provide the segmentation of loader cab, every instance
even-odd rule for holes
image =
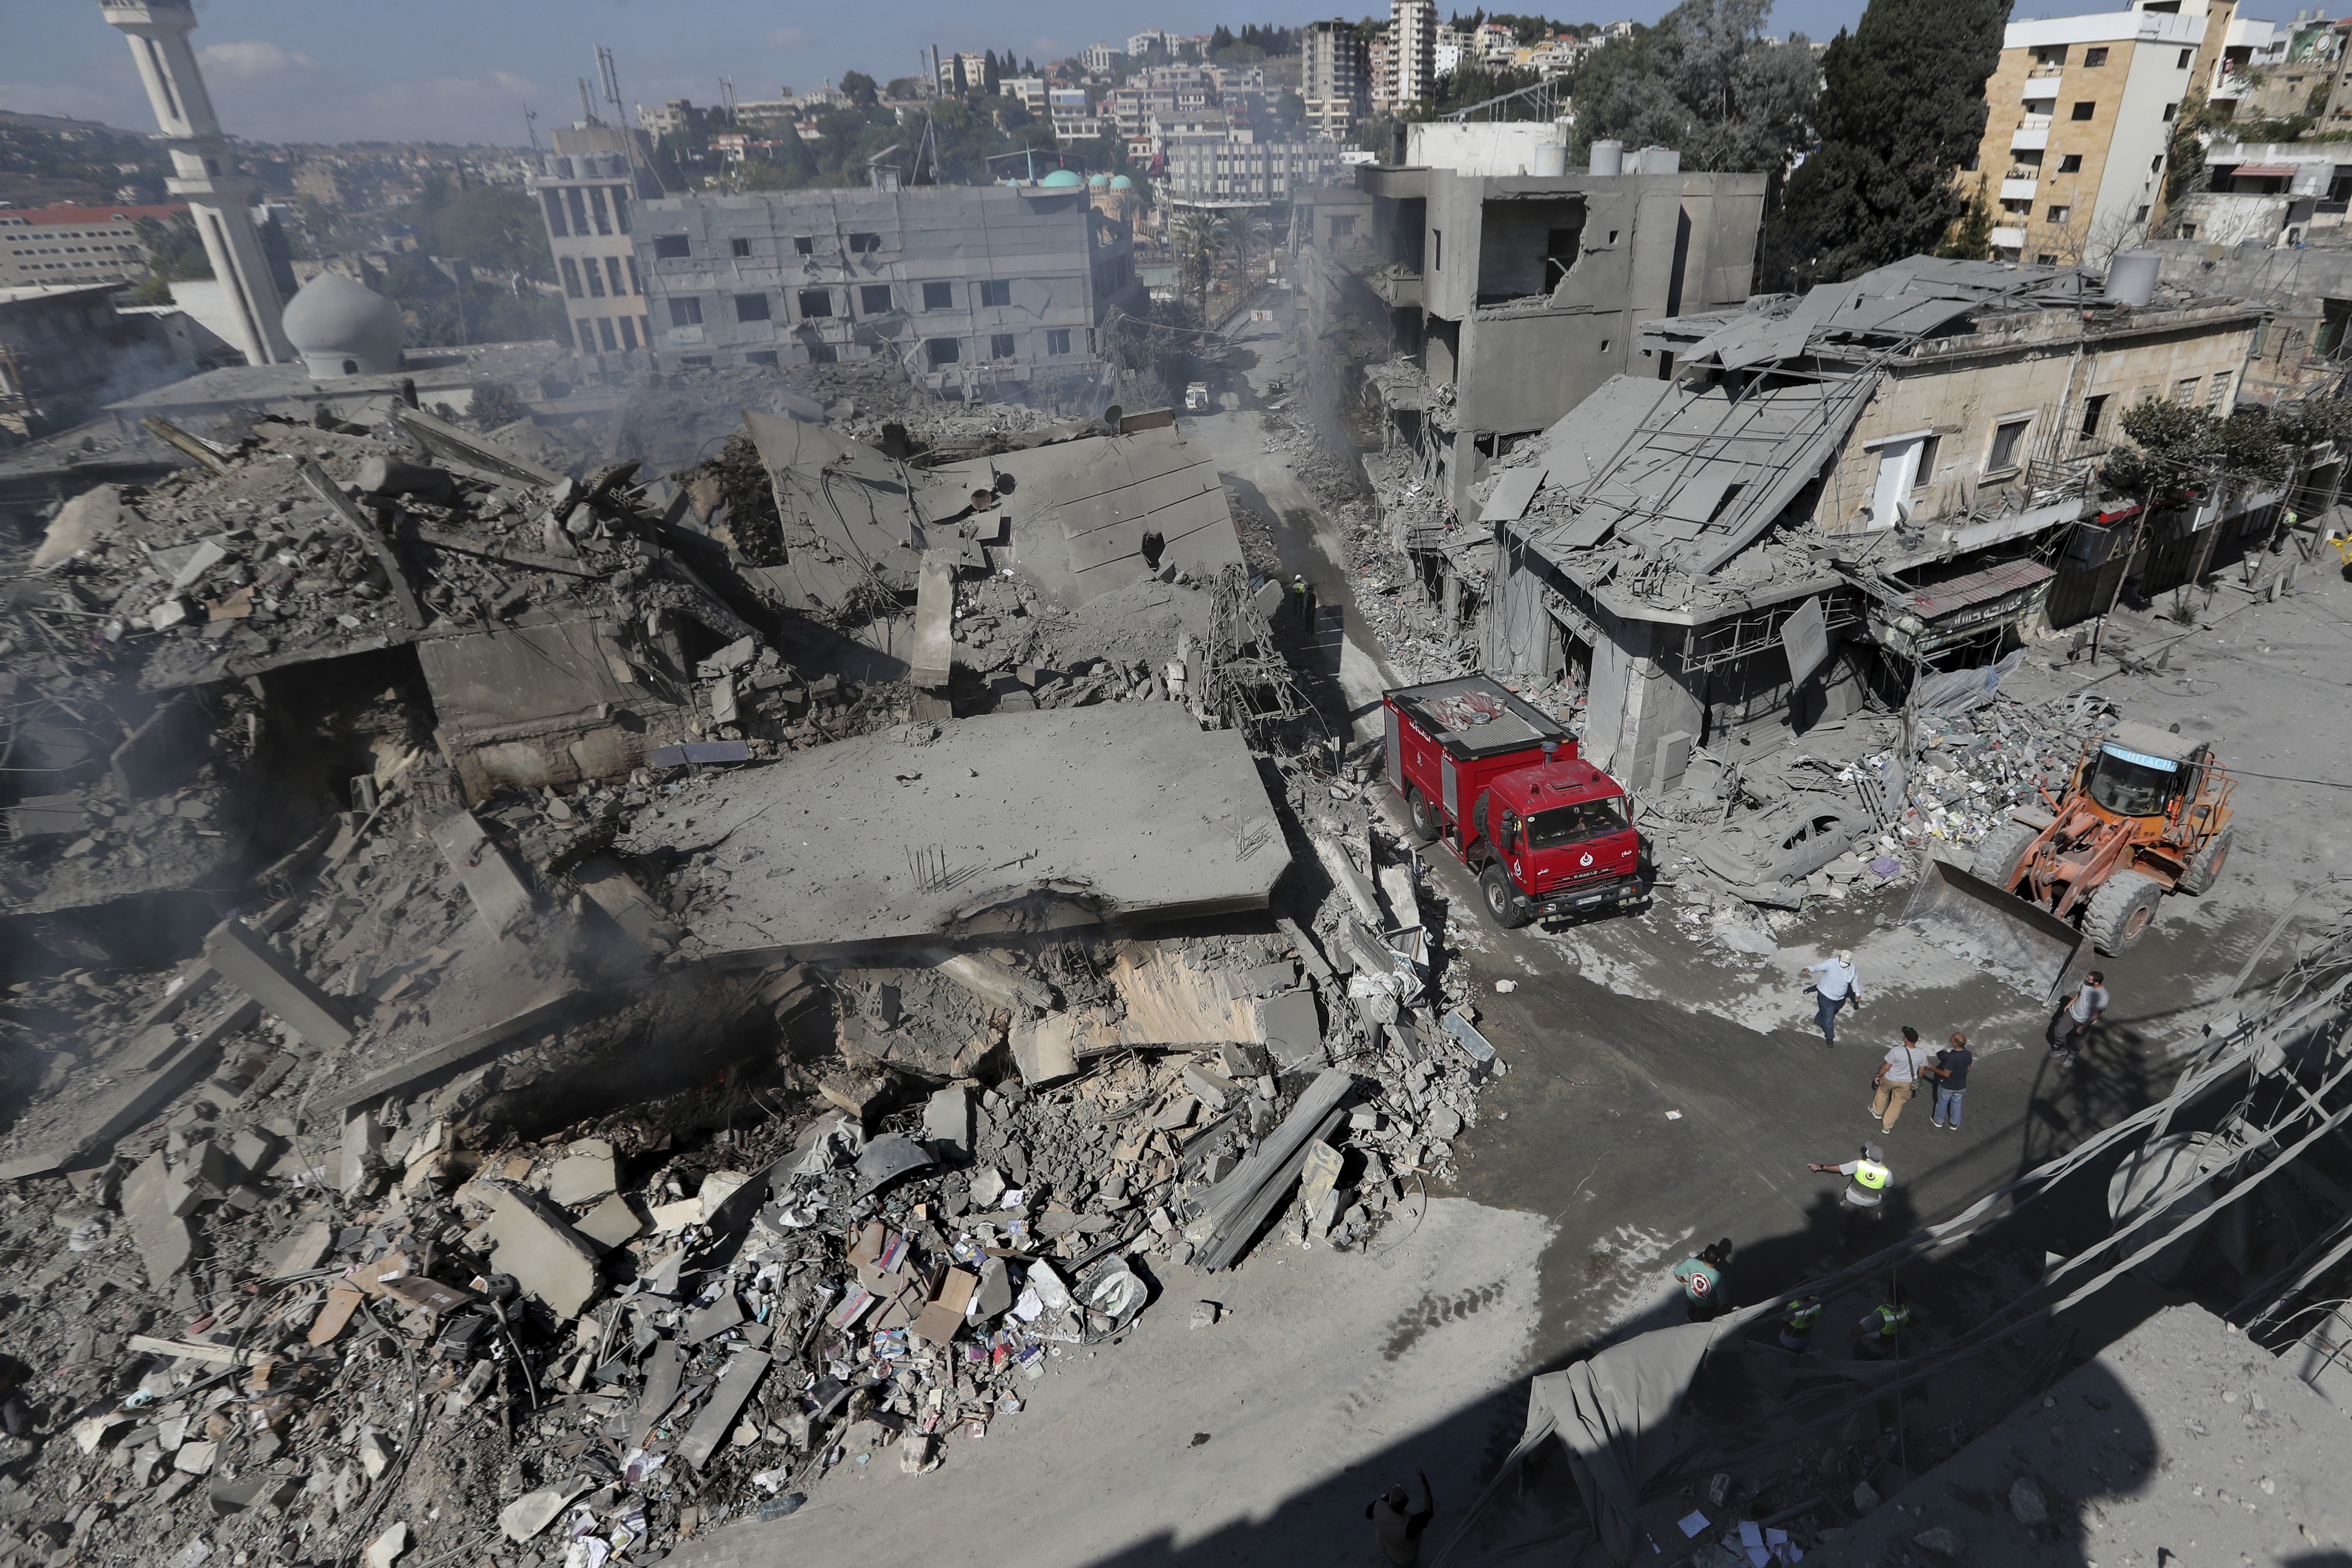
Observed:
[[[2099,809],[2120,817],[2155,817],[2168,815],[2184,794],[2195,794],[2210,752],[2207,745],[2147,724],[2119,723],[2107,735],[2095,742],[2095,753],[2087,759],[2084,791]]]

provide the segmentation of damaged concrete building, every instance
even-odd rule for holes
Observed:
[[[1804,296],[1759,299],[1749,309],[1645,323],[1642,351],[1675,366],[1671,380],[1618,377],[1496,474],[1481,505],[1500,552],[1500,596],[1486,623],[1488,667],[1562,679],[1585,694],[1584,753],[1641,790],[1671,788],[1692,745],[1768,725],[1809,725],[1854,710],[1873,685],[1898,703],[1918,668],[1983,664],[2021,628],[2061,626],[2104,611],[2127,572],[2149,593],[2195,579],[2221,550],[2267,538],[2286,496],[2238,485],[2146,520],[2120,501],[2101,509],[2096,468],[2119,437],[2121,412],[2145,398],[2229,408],[2263,311],[2239,300],[2154,289],[2152,265],[2127,261],[2109,276],[1917,258]],[[2340,464],[2318,452],[2300,481],[2319,505],[2333,500]]]
[[[834,383],[716,372],[646,423],[667,442],[730,389],[760,397],[723,456],[651,478],[611,449],[629,429],[446,419],[378,392],[351,409],[140,426],[179,466],[82,489],[6,537],[0,674],[9,767],[0,777],[0,1246],[46,1256],[40,1288],[0,1299],[9,1468],[0,1551],[145,1562],[224,1560],[647,1563],[731,1521],[777,1518],[877,1457],[921,1476],[1055,1401],[1057,1356],[1110,1355],[1177,1269],[1223,1270],[1276,1245],[1368,1255],[1418,1229],[1503,1059],[1476,1027],[1467,959],[1317,715],[1267,723],[1232,672],[1283,663],[1211,457],[1164,412],[1055,425],[1035,410],[896,405],[867,415]],[[896,676],[867,681],[877,619],[913,626]],[[926,705],[950,671],[991,682]]]
[[[1349,312],[1386,325],[1386,358],[1360,371],[1381,406],[1383,446],[1406,451],[1423,480],[1468,520],[1475,519],[1470,493],[1495,460],[1560,418],[1615,374],[1659,374],[1634,341],[1642,321],[1736,305],[1749,295],[1766,176],[1685,171],[1672,150],[1652,148],[1627,154],[1613,142],[1596,144],[1587,171],[1565,173],[1560,145],[1547,142],[1529,174],[1491,174],[1472,132],[1515,133],[1525,126],[1424,126],[1457,134],[1426,142],[1435,163],[1363,165],[1356,176],[1370,203],[1368,226],[1325,201],[1307,300],[1309,337],[1323,337]],[[1504,148],[1514,168],[1530,160],[1519,136]],[[1320,379],[1346,379],[1344,370],[1325,366]]]
[[[643,132],[596,124],[558,127],[530,187],[539,199],[549,243],[562,284],[572,336],[583,355],[632,354],[655,345],[641,266],[631,233],[639,205],[664,194],[651,165],[651,143]]]
[[[1091,206],[1083,178],[1059,170],[1034,183],[995,186],[828,190],[667,198],[644,205],[636,241],[636,263],[646,280],[656,349],[666,363],[727,365],[833,363],[887,353],[926,386],[953,394],[1034,400],[1050,387],[1093,389],[1101,374],[1094,331],[1113,307],[1136,301],[1131,226]]]

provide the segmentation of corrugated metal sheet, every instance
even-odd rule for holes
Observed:
[[[1923,619],[1933,620],[1971,605],[2004,596],[2056,576],[2054,570],[2033,560],[2018,560],[2001,563],[1937,584],[1916,588],[1908,595],[1908,606]]]

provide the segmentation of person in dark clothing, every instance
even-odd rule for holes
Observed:
[[[1157,572],[1165,546],[1164,536],[1155,529],[1145,531],[1141,538],[1139,549],[1149,571]]]
[[[1931,1125],[1958,1131],[1962,1115],[1962,1101],[1974,1056],[1963,1033],[1952,1033],[1948,1048],[1939,1053],[1937,1062],[1922,1069],[1937,1080]]]
[[[1393,1483],[1383,1495],[1367,1507],[1366,1517],[1373,1521],[1380,1549],[1391,1563],[1406,1566],[1417,1562],[1421,1541],[1433,1517],[1433,1493],[1424,1473],[1415,1469],[1424,1496],[1424,1506],[1417,1512],[1408,1512],[1409,1500],[1407,1489],[1402,1483]]]

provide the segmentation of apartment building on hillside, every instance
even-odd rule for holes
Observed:
[[[2140,240],[2162,216],[2165,166],[2179,114],[2200,86],[2200,55],[2222,51],[2234,7],[2230,0],[2160,0],[2133,10],[2009,23],[1998,68],[1987,81],[1988,121],[1979,152],[1958,177],[1971,196],[1981,180],[1994,208],[1994,258],[2052,267],[2099,260]]]
[[[560,128],[553,132],[554,150],[541,158],[541,173],[530,183],[540,204],[563,290],[572,342],[583,353],[627,353],[652,346],[643,282],[631,234],[638,204],[662,193],[650,167],[647,132],[591,123]]]
[[[166,224],[190,210],[185,204],[149,205],[65,206],[0,210],[0,288],[39,287],[129,281],[144,278],[149,269],[136,230],[136,220],[146,216]]]
[[[1364,37],[1355,23],[1339,19],[1311,22],[1301,32],[1301,94],[1306,105],[1306,124],[1318,134],[1334,138],[1346,137],[1358,120],[1369,114],[1370,103],[1369,53]]]

